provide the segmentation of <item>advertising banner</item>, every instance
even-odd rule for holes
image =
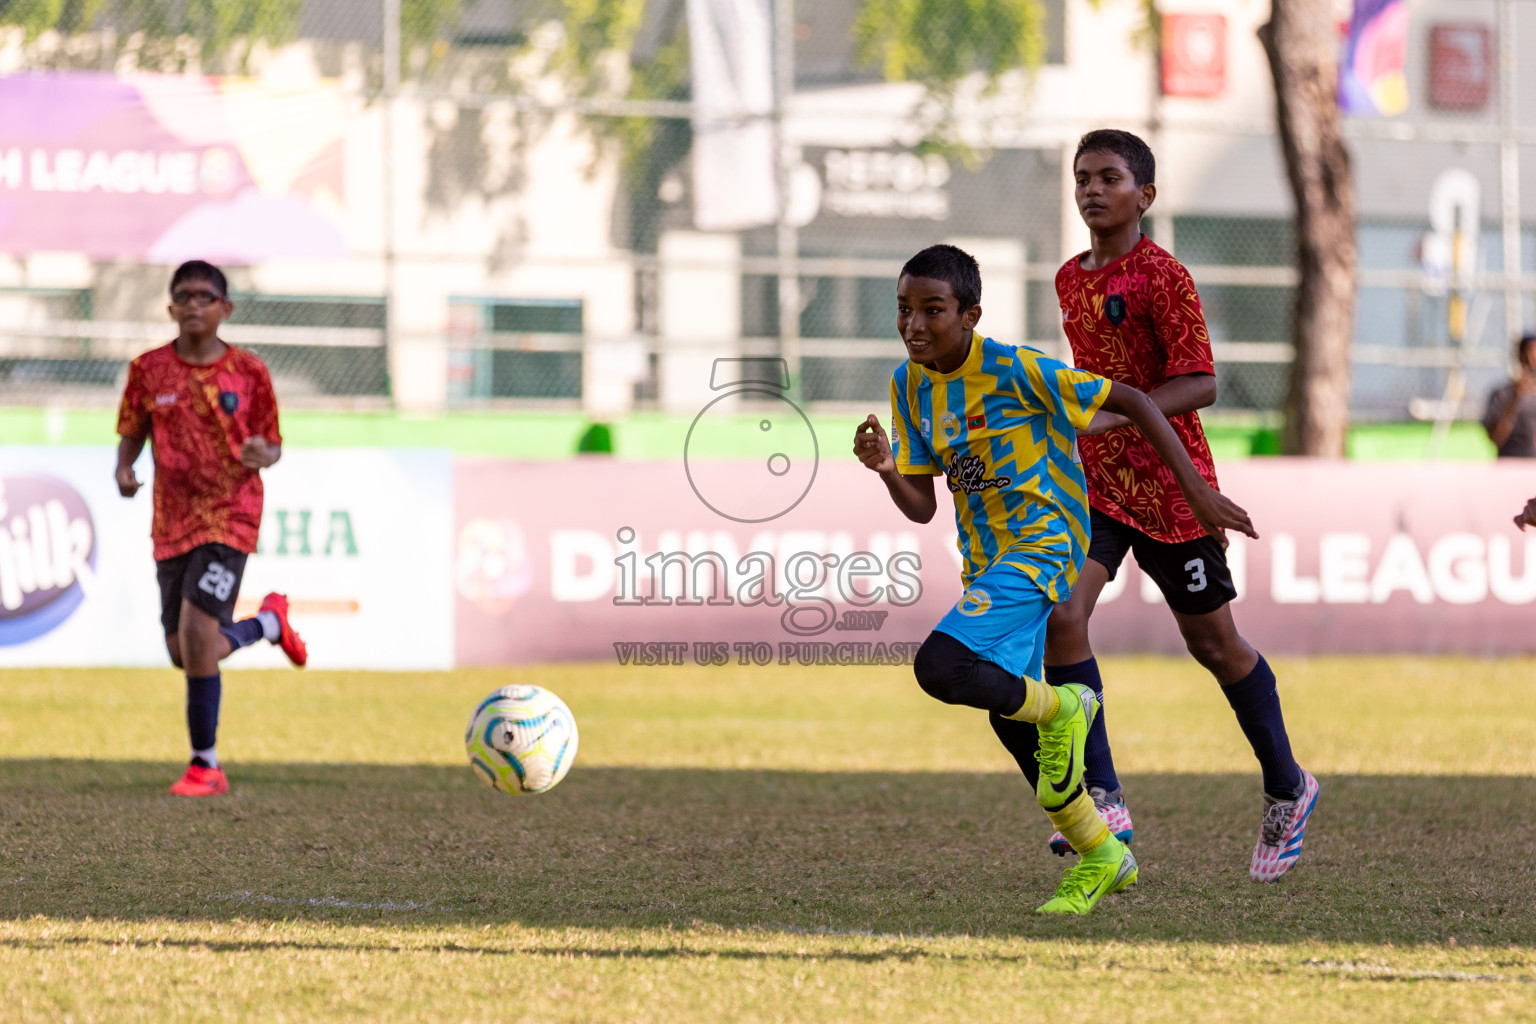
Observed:
[[[755,644],[752,656],[776,661],[782,643],[813,654],[847,641],[846,658],[906,660],[960,592],[952,521],[913,525],[890,505],[878,480],[859,466],[793,467],[777,478],[761,463],[624,463],[589,460],[554,463],[459,460],[456,464],[457,539],[455,569],[459,663],[465,665],[562,659],[662,658],[693,660],[692,644]]]
[[[259,551],[247,563],[236,617],[252,615],[263,594],[272,589],[289,594],[294,622],[308,642],[311,666],[319,668],[441,669],[453,666],[450,546],[453,530],[450,458],[446,452],[373,449],[297,449],[263,474],[266,494]],[[0,447],[0,666],[167,665],[150,534],[152,464],[146,452],[137,469],[146,486],[130,501],[119,496],[113,478],[115,451],[109,448]],[[227,664],[233,668],[287,665],[278,649],[260,644],[235,654]]]
[[[961,593],[950,498],[939,482],[940,512],[929,525],[911,524],[894,509],[878,479],[851,459],[776,472],[758,463],[631,463],[594,460],[548,463],[459,460],[455,470],[457,532],[454,576],[460,665],[568,659],[610,659],[640,665],[705,662],[856,664],[905,662]],[[1358,464],[1273,459],[1224,464],[1218,470],[1225,491],[1250,511],[1262,537],[1257,542],[1234,537],[1229,557],[1241,596],[1233,609],[1242,633],[1257,647],[1280,655],[1337,652],[1536,653],[1536,534],[1516,531],[1510,520],[1536,490],[1536,472],[1500,464]],[[1161,595],[1128,559],[1100,600],[1093,626],[1094,645],[1101,652],[1180,652],[1184,647]]]
[[[170,265],[192,257],[245,265],[277,257],[339,258],[346,255],[342,230],[344,110],[341,90],[333,83],[298,89],[274,89],[249,79],[146,74],[123,77],[99,73],[9,75],[0,78],[0,252],[77,251],[102,259],[134,259]]]
[[[113,448],[0,447],[0,665],[162,665],[168,663],[159,622],[159,602],[150,537],[152,508],[146,490],[140,500],[126,501],[118,494],[113,475],[116,458]]]

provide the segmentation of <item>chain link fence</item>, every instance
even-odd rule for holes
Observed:
[[[242,138],[237,116],[230,146],[263,189],[263,173],[339,225],[340,248],[316,257],[283,249],[285,221],[244,222],[272,233],[270,259],[247,253],[227,259],[236,311],[221,335],[260,354],[287,406],[383,408],[424,387],[445,407],[592,408],[595,388],[622,391],[621,409],[666,406],[669,365],[691,355],[785,356],[798,367],[802,399],[823,406],[883,404],[900,347],[895,335],[894,276],[907,255],[935,241],[957,241],[981,257],[986,284],[984,330],[1002,340],[1064,353],[1053,281],[1074,216],[1063,178],[1071,138],[1093,124],[1066,124],[1042,109],[1015,139],[968,151],[925,145],[919,132],[837,134],[815,123],[823,107],[890,122],[891,90],[850,41],[858,0],[800,4],[794,25],[797,107],[782,123],[793,142],[785,223],[701,233],[685,0],[648,0],[630,31],[627,63],[583,37],[591,27],[560,22],[565,5],[405,0],[400,15],[398,86],[386,63],[388,0],[307,0],[272,44],[201,40],[185,25],[163,44],[120,3],[71,33],[0,27],[0,81],[45,73],[65,104],[70,83],[92,74],[146,71],[205,77],[230,105],[245,81],[284,95],[322,88],[339,113],[325,142],[337,163],[280,169],[283,134]],[[1520,266],[1504,267],[1507,238],[1484,207],[1475,269],[1463,284],[1464,326],[1459,327],[1444,282],[1426,273],[1421,257],[1429,217],[1363,215],[1352,412],[1357,421],[1434,418],[1449,395],[1464,418],[1508,372],[1512,308],[1536,323],[1536,225],[1519,225]],[[0,404],[113,404],[132,356],[174,335],[164,310],[170,258],[52,250],[13,242],[0,258]],[[1217,357],[1221,412],[1273,420],[1288,387],[1293,238],[1286,214],[1178,210],[1149,219],[1146,231],[1188,265],[1199,287]],[[1359,149],[1355,173],[1363,187],[1406,164],[1429,176],[1447,147],[1407,133]],[[1435,127],[1498,195],[1502,145],[1486,119],[1439,117]],[[1275,147],[1266,126],[1183,124],[1209,145]],[[1045,3],[1044,71],[1066,67],[1066,0]],[[1536,128],[1507,134],[1517,166],[1536,167]],[[37,168],[0,125],[0,185],[15,150],[19,176]],[[788,284],[798,285],[798,313],[786,313]],[[162,88],[147,109],[171,114]],[[240,0],[254,12],[284,5]],[[1170,113],[1158,130],[1181,128]]]

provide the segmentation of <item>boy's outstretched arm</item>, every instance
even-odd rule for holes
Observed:
[[[926,523],[932,520],[937,508],[932,475],[902,475],[897,468],[888,437],[875,414],[871,414],[855,430],[854,453],[867,468],[879,473],[898,509],[912,522]]]
[[[1173,473],[1197,521],[1211,535],[1225,542],[1223,531],[1231,528],[1254,538],[1258,536],[1246,511],[1206,483],[1195,468],[1182,443],[1159,408],[1147,395],[1128,385],[1112,382],[1109,394],[1095,419],[1107,412],[1124,416],[1139,429]]]
[[[1192,373],[1175,376],[1146,394],[1167,419],[1213,405],[1217,397],[1217,382],[1214,375],[1203,373]],[[1088,430],[1082,432],[1087,435],[1100,434],[1112,429],[1131,425],[1131,421],[1126,417],[1116,414],[1109,414],[1100,419],[1096,417]]]
[[[146,442],[145,438],[135,438],[124,436],[120,440],[115,478],[117,485],[122,496],[132,498],[142,485],[134,471],[134,465]]]

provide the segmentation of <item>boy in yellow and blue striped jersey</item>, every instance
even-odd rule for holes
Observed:
[[[874,414],[856,428],[854,452],[865,466],[879,473],[897,507],[912,521],[929,522],[938,509],[932,477],[943,474],[954,499],[964,594],[920,648],[913,666],[920,686],[938,700],[987,710],[999,737],[1013,754],[1011,722],[1033,722],[1039,729],[1037,801],[1080,856],[1041,913],[1087,913],[1103,897],[1135,882],[1138,867],[1128,847],[1111,834],[1083,787],[1084,743],[1099,704],[1091,688],[1078,684],[1053,687],[1042,682],[1045,629],[1052,607],[1067,598],[1086,557],[1089,516],[1086,486],[1075,437],[1103,412],[1124,416],[1139,428],[1174,475],[1198,521],[1215,537],[1228,527],[1256,537],[1246,512],[1204,482],[1166,419],[1142,392],[1066,365],[1033,349],[1004,345],[975,333],[980,317],[981,277],[975,258],[953,246],[935,245],[919,253],[905,264],[897,285],[898,325],[909,359],[892,375],[893,443]]]

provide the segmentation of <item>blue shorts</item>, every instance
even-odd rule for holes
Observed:
[[[1021,570],[1005,564],[996,564],[976,577],[955,606],[934,628],[964,643],[982,659],[996,663],[1013,675],[1038,680],[1043,679],[1043,660],[1047,623],[1055,603]]]

